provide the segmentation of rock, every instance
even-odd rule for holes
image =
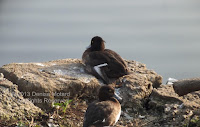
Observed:
[[[164,100],[164,103],[171,103],[175,102],[180,104],[181,102],[182,104],[182,101],[175,92],[174,93],[173,86],[171,85],[160,85],[162,86],[156,89],[153,89],[151,96],[152,99],[154,100],[158,99],[158,102],[163,102]]]
[[[118,91],[120,95],[125,101],[124,102],[123,100],[122,107],[130,108],[134,108],[134,110],[137,110],[142,108],[143,103],[143,99],[147,97],[151,94],[152,91],[154,86],[158,86],[157,87],[162,83],[162,77],[157,74],[153,71],[152,70],[148,70],[144,64],[134,61],[125,61],[128,63],[128,67],[131,72],[130,72],[131,74],[130,75],[126,75],[120,78],[117,84],[123,84],[121,88]]]
[[[9,121],[21,119],[34,117],[38,116],[39,113],[42,113],[42,110],[34,105],[33,103],[28,100],[23,97],[20,91],[18,91],[18,86],[9,81],[5,79],[6,80],[0,81],[0,121],[3,120],[5,120],[1,122],[7,122]]]
[[[172,85],[161,85],[161,87],[153,90],[149,99],[152,101],[148,102],[150,105],[153,101],[155,105],[154,106],[162,105],[163,107],[164,105],[166,106],[170,104],[174,106],[171,106],[172,109],[176,109],[191,108],[200,108],[200,97],[199,93],[200,91],[195,92],[185,95],[182,97],[180,97],[174,92],[173,87]]]
[[[125,119],[130,120],[134,119],[132,118],[134,117],[130,117],[127,113],[124,112]]]
[[[5,65],[0,68],[0,91],[0,125],[1,127],[2,115],[11,119],[11,116],[28,117],[30,116],[27,114],[35,115],[39,112],[41,112],[41,107],[44,111],[52,109],[52,102],[62,102],[69,99],[73,99],[72,103],[69,104],[70,107],[62,117],[62,122],[54,119],[55,125],[62,123],[66,126],[71,125],[82,126],[83,118],[88,104],[96,98],[98,93],[99,88],[103,83],[84,71],[84,66],[80,59],[65,59],[63,60],[58,60],[41,63],[16,63]],[[186,125],[191,117],[196,117],[199,115],[200,107],[200,91],[192,92],[180,97],[175,92],[172,85],[162,85],[162,77],[152,70],[147,69],[145,65],[139,62],[126,60],[128,67],[130,71],[130,75],[126,75],[115,81],[117,86],[122,86],[116,89],[116,92],[123,98],[122,107],[122,114],[119,121],[116,126],[118,127],[141,126],[148,127],[169,126],[169,127]],[[17,101],[17,97],[23,100],[22,102]],[[11,101],[7,99],[11,97]],[[33,103],[38,106],[39,107],[34,106]],[[63,109],[55,109],[58,111]]]
[[[47,109],[55,101],[62,101],[62,100],[74,97],[96,97],[99,87],[102,83],[93,76],[84,72],[84,66],[81,61],[82,60],[76,59],[64,59],[62,60],[57,60],[48,62],[40,63],[16,63],[5,65],[0,69],[0,73],[3,73],[5,77],[14,83],[18,85],[19,90],[24,94],[24,97],[29,98],[32,102],[38,106],[43,109]],[[129,70],[131,70],[131,74],[120,78],[117,82],[119,84],[123,84],[119,91],[120,94],[126,102],[122,104],[127,107],[131,107],[134,105],[140,105],[143,98],[149,96],[154,86],[159,86],[162,81],[162,77],[158,75],[153,71],[146,68],[144,64],[134,61],[126,61],[128,64]]]
[[[144,98],[149,96],[151,93],[153,88],[152,85],[153,83],[147,79],[144,75],[136,73],[133,75],[129,75],[122,77],[126,81],[122,82],[123,84],[123,85],[119,90],[120,95],[125,101],[121,104],[123,107],[130,108],[134,107],[137,111],[140,107],[141,109],[142,102],[141,102]]]
[[[148,110],[147,111],[148,114],[152,116],[157,116],[157,119],[153,121],[156,123],[162,122],[163,125],[169,126],[173,125],[174,126],[182,126],[186,123],[187,123],[189,119],[193,112],[198,111],[200,108],[200,91],[195,91],[197,92],[190,93],[181,97],[177,94],[175,92],[172,85],[162,85],[158,88],[153,90],[146,105]],[[154,126],[152,125],[147,125],[150,126]]]
[[[200,78],[193,78],[191,79],[186,79],[177,81],[173,83],[173,87],[176,93],[180,96],[182,96],[187,94],[191,92],[198,91],[200,90]]]
[[[95,96],[97,92],[99,84],[98,80],[94,77],[85,73],[84,70],[84,66],[81,62],[81,60],[75,59],[67,59],[65,60],[59,60],[42,63],[16,63],[5,65],[1,68],[0,67],[0,72],[4,74],[5,78],[9,80],[18,85],[19,92],[20,90],[26,99],[27,98],[33,102],[36,105],[43,109],[49,109],[53,102],[60,102],[72,97],[83,96]]]

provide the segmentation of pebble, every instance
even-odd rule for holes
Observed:
[[[174,113],[177,114],[178,112],[178,110],[174,110]]]
[[[188,116],[187,115],[183,115],[183,117],[185,120]]]
[[[177,104],[176,104],[172,107],[175,109],[176,109],[180,106]]]
[[[139,115],[140,120],[141,119],[144,119],[145,117],[146,116]]]
[[[83,109],[82,108],[81,112],[84,113],[87,111]]]
[[[190,111],[188,114],[188,116],[192,116],[193,115],[193,111]]]
[[[172,109],[170,107],[166,107],[165,110],[165,112],[168,112]]]

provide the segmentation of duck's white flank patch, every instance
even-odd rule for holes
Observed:
[[[109,65],[106,63],[103,64],[97,65],[97,67],[100,67],[98,68]],[[96,67],[96,66],[95,65],[95,67]]]
[[[121,113],[121,108],[120,111],[117,116],[115,120],[115,124],[116,124],[120,117]]]
[[[119,101],[123,100],[122,99],[118,94],[114,93],[114,97]]]
[[[94,66],[95,71],[103,78],[102,72],[101,72],[100,68],[108,65],[109,64],[105,63],[103,64],[99,64],[101,65]]]

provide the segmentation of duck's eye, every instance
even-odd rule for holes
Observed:
[[[91,41],[91,44],[93,44],[93,41]]]
[[[113,90],[109,90],[110,94],[112,91]]]

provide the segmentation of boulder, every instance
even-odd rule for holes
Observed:
[[[154,87],[149,97],[143,99],[144,103],[144,105],[140,108],[139,109],[134,111],[134,107],[122,107],[122,113],[119,121],[116,127],[130,127],[134,126],[151,127],[172,127],[187,126],[191,127],[194,126],[198,126],[200,125],[199,121],[200,115],[200,91],[193,92],[186,95],[180,97],[178,94],[176,94],[174,90],[172,85],[160,85],[159,89]],[[193,125],[191,125],[192,122]],[[190,123],[191,126],[189,126]]]
[[[24,98],[19,90],[18,92],[18,86],[14,84],[6,79],[1,77],[0,82],[0,126],[4,126],[2,124],[6,123],[7,126],[9,123],[9,121],[13,121],[21,119],[31,119],[29,118],[34,117],[38,116],[38,114],[42,113],[42,110],[34,105],[34,104],[27,99],[24,99]],[[1,76],[3,75],[2,73]]]
[[[147,103],[146,104],[146,110],[148,115],[150,115],[146,120],[153,122],[150,124],[148,124],[148,127],[151,126],[183,126],[187,124],[189,124],[189,119],[191,119],[193,115],[194,116],[199,116],[200,114],[200,91],[193,92],[186,95],[180,97],[178,94],[176,94],[173,88],[173,85],[162,85],[157,89],[153,89],[152,93],[148,99],[149,99]],[[154,116],[155,120],[151,121],[151,117]],[[152,123],[156,123],[158,125],[156,125]]]
[[[191,92],[198,91],[200,90],[200,78],[193,78],[191,79],[186,79],[177,81],[173,83],[173,87],[176,93],[180,96],[182,96],[187,94]]]
[[[45,109],[49,109],[54,102],[58,102],[64,101],[72,97],[83,96],[94,96],[97,92],[97,88],[99,84],[98,80],[94,77],[85,73],[84,71],[84,67],[80,60],[76,59],[67,59],[65,60],[59,60],[41,63],[16,63],[5,65],[1,68],[0,67],[0,72],[4,74],[5,78],[18,85],[18,88],[25,98],[27,98],[40,108]]]
[[[87,74],[84,70],[84,65],[80,59],[65,59],[61,60],[58,60],[41,63],[14,63],[6,65],[0,68],[0,73],[3,73],[6,78],[15,84],[17,84],[19,90],[22,94],[36,105],[43,109],[48,109],[53,102],[58,102],[63,101],[66,99],[77,97],[85,97],[89,98],[96,97],[98,92],[99,86],[103,84],[102,82],[97,80],[93,75]],[[162,82],[162,77],[156,73],[152,70],[147,69],[145,65],[141,63],[134,61],[126,61],[131,74],[122,77],[115,82],[122,86],[118,91],[124,100],[123,105],[127,107],[132,107],[135,105],[140,105],[142,99],[149,96],[153,88],[154,87],[158,87]]]
[[[44,111],[51,110],[48,120],[43,122],[48,123],[48,121],[58,123],[63,126],[75,125],[76,126],[82,126],[84,114],[89,103],[97,98],[98,90],[103,83],[91,75],[86,73],[84,69],[84,65],[80,59],[65,59],[61,60],[58,60],[41,63],[14,63],[2,66],[0,70],[0,93],[1,98],[0,105],[0,124],[5,118],[20,117],[27,117],[36,115],[43,109]],[[174,90],[172,85],[162,85],[162,77],[152,70],[147,69],[145,65],[136,61],[132,61],[126,60],[130,74],[119,78],[113,85],[117,85],[116,92],[123,98],[122,107],[122,113],[120,119],[117,123],[116,127],[142,126],[145,127],[176,126],[183,126],[188,125],[190,119],[194,118],[199,120],[200,110],[200,91],[192,92],[180,97]],[[61,107],[61,109],[50,108],[54,102],[62,102],[72,98],[74,100],[69,104],[69,108],[64,115]],[[52,121],[53,116],[55,116],[55,121]],[[22,100],[24,101],[18,101],[18,99]]]
[[[162,83],[162,77],[152,70],[147,69],[145,65],[141,63],[134,61],[125,61],[128,63],[128,67],[130,71],[130,75],[126,75],[120,78],[117,84],[124,84],[118,89],[117,90],[118,92],[123,99],[124,100],[121,105],[125,108],[131,108],[136,111],[139,109],[141,109],[144,102],[143,99],[149,97],[154,87],[159,87]]]

